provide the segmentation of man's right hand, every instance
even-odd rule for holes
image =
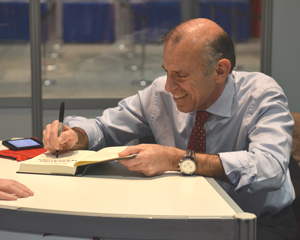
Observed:
[[[43,132],[43,142],[44,146],[50,153],[55,154],[58,149],[62,152],[64,152],[74,148],[74,147],[78,141],[78,136],[76,132],[71,128],[65,125],[63,125],[62,134],[58,137],[58,128],[59,122],[60,121],[56,120],[49,124],[48,124]]]

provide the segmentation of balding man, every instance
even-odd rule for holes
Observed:
[[[195,174],[203,176],[214,177],[224,189],[244,211],[258,215],[258,239],[292,239],[296,229],[295,220],[291,206],[295,196],[288,169],[292,141],[293,119],[289,111],[286,97],[278,84],[271,78],[261,73],[234,72],[235,58],[234,46],[228,34],[217,24],[207,19],[194,19],[183,23],[172,30],[163,38],[164,50],[163,67],[167,74],[155,80],[151,85],[134,96],[122,100],[117,107],[105,110],[102,116],[91,119],[75,116],[66,118],[62,134],[57,138],[58,120],[48,125],[44,131],[44,145],[52,153],[59,149],[65,151],[72,149],[92,149],[97,150],[107,146],[123,145],[134,139],[153,134],[157,144],[143,144],[129,147],[119,155],[122,156],[134,153],[138,154],[135,159],[118,161],[130,170],[142,173],[146,176],[160,175],[169,170],[181,171],[186,174]],[[193,149],[187,150],[196,115],[204,112],[209,113],[205,123],[206,141],[206,153],[194,153]],[[191,172],[183,167],[184,154],[194,168]]]

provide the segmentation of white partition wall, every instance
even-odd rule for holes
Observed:
[[[272,24],[272,38],[271,61],[271,76],[274,77],[284,90],[288,98],[291,111],[300,112],[300,98],[299,94],[300,86],[300,50],[299,46],[300,40],[300,32],[299,27],[300,17],[299,13],[300,7],[300,0],[273,0]]]

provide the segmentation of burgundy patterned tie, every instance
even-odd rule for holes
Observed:
[[[207,119],[211,114],[207,112],[203,111],[197,111],[196,114],[194,127],[190,136],[187,149],[190,149],[198,153],[205,153],[206,151],[206,134],[204,125]]]

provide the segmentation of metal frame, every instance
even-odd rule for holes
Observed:
[[[67,109],[105,109],[111,107],[115,107],[122,98],[91,98],[87,99],[79,98],[73,98],[69,99],[63,98],[59,98],[55,99],[42,99],[41,101],[43,108],[42,110],[58,110],[61,102],[64,101],[67,105]],[[32,103],[32,98],[28,97],[19,98],[15,98],[11,97],[12,98],[0,98],[1,99],[0,104],[0,108],[30,108]]]
[[[40,0],[29,0],[29,13],[30,19],[29,18],[30,27],[30,40],[31,62],[31,97],[32,119],[32,125],[33,135],[42,140],[42,95],[41,58],[41,9]]]
[[[262,28],[261,39],[261,72],[262,72],[268,75],[271,75],[271,67],[272,47],[272,32],[273,4],[273,0],[265,0],[263,1],[262,2],[262,19],[261,24]]]
[[[78,215],[53,213],[37,212],[24,209],[6,209],[0,208],[0,229],[4,230],[25,232],[38,233],[42,234],[47,233],[66,236],[89,237],[93,237],[97,236],[102,238],[125,239],[158,239],[162,240],[173,239],[181,240],[204,239],[224,239],[239,240],[244,239],[255,240],[255,236],[248,238],[248,232],[242,229],[238,219],[231,218],[227,219],[167,219],[123,217],[112,217],[98,216]],[[255,233],[255,224],[249,227],[252,227]]]

